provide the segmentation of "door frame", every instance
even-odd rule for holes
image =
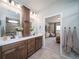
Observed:
[[[59,13],[55,13],[48,16],[44,17],[46,20],[46,18],[58,15],[60,15],[60,24],[61,28],[60,33],[60,55],[63,56],[64,56],[62,52],[63,51],[62,48],[62,24],[63,16],[63,12],[57,12]]]

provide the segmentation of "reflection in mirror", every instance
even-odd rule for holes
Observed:
[[[20,26],[20,14],[10,10],[4,7],[1,7],[0,5],[0,37],[7,36],[16,35],[16,28]]]
[[[7,17],[6,18],[6,35],[10,35],[9,36],[13,34],[14,35],[16,35],[16,27],[20,26],[19,25],[19,19],[15,19]]]

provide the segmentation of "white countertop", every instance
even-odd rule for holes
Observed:
[[[10,39],[5,41],[1,39],[0,40],[0,46],[6,45],[9,44],[20,41],[25,40],[27,40],[35,37],[42,36],[44,35],[41,34],[37,34],[39,35],[35,35],[26,37],[14,39]]]

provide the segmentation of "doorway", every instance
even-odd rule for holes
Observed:
[[[60,55],[61,51],[60,46],[61,48],[61,42],[60,44],[61,38],[60,40],[61,34],[61,21],[62,17],[61,19],[61,14],[55,14],[57,15],[50,16],[45,18],[45,47],[49,49],[53,49],[51,50],[58,55]]]

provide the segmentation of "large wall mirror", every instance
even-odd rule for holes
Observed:
[[[15,36],[16,32],[16,28],[19,26],[20,26],[20,14],[10,10],[6,8],[0,6],[0,36],[2,37],[4,34],[9,35],[14,34]]]

